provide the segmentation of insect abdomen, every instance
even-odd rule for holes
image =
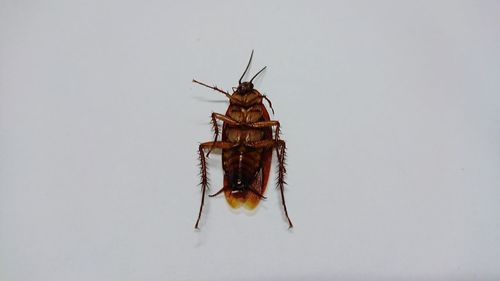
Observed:
[[[240,180],[244,180],[244,184],[247,185],[251,184],[251,180],[255,178],[256,173],[260,170],[261,166],[261,151],[253,149],[245,148],[242,144],[242,146],[229,150],[223,152],[223,166],[225,172],[231,180],[231,187],[236,186],[242,183],[234,182]]]
[[[225,196],[229,204],[234,208],[238,207],[242,205],[249,209],[255,208],[263,195],[265,191],[269,169],[268,165],[263,168],[263,149],[257,149],[246,147],[243,144],[238,147],[223,151],[222,160],[223,158]]]

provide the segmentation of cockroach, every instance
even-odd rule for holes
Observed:
[[[198,150],[201,172],[201,181],[202,195],[198,217],[194,228],[198,229],[208,185],[207,168],[206,159],[213,149],[222,149],[222,163],[224,175],[222,188],[208,197],[213,197],[224,193],[227,202],[233,208],[244,207],[251,210],[257,206],[261,199],[265,199],[265,193],[270,171],[273,148],[276,152],[278,164],[277,186],[280,191],[284,212],[290,228],[294,227],[288,214],[284,196],[285,158],[286,142],[280,138],[280,121],[271,120],[263,101],[266,100],[274,115],[274,110],[271,102],[267,96],[254,89],[253,80],[267,68],[265,67],[259,71],[247,82],[241,82],[247,72],[252,61],[253,51],[246,67],[238,82],[238,87],[233,88],[232,95],[216,86],[211,86],[193,79],[193,82],[209,88],[225,95],[229,100],[229,105],[226,114],[212,113],[211,120],[214,132],[214,140],[200,144]],[[220,129],[217,120],[222,121],[222,140],[218,141]]]

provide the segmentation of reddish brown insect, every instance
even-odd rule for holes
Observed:
[[[212,149],[221,149],[224,175],[223,187],[209,198],[215,196],[223,192],[227,201],[232,208],[237,208],[243,206],[248,209],[254,209],[264,197],[269,176],[273,149],[276,150],[278,161],[278,170],[277,185],[280,190],[283,207],[290,229],[293,225],[288,215],[284,197],[285,155],[286,146],[284,141],[280,139],[280,122],[270,119],[268,112],[262,101],[265,99],[274,113],[270,100],[254,88],[253,81],[266,67],[262,69],[248,82],[240,82],[247,72],[253,57],[252,51],[249,61],[239,81],[238,87],[231,94],[216,87],[194,80],[194,82],[224,94],[229,100],[230,104],[225,114],[212,113],[211,120],[215,132],[214,141],[206,142],[199,145],[199,152],[201,172],[202,197],[198,217],[194,228],[198,228],[203,208],[206,191],[208,187],[207,167],[204,150],[208,150],[206,157],[208,157]],[[218,120],[222,121],[222,140],[218,142],[219,132]],[[272,127],[275,127],[274,136]]]

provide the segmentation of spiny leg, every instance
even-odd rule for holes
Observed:
[[[208,185],[207,168],[205,156],[203,150],[213,146],[217,148],[223,149],[232,147],[233,145],[232,143],[222,142],[206,142],[199,145],[198,151],[200,159],[201,187],[202,185],[202,195],[199,212],[197,220],[195,225],[195,229],[199,229],[198,228],[203,208],[206,191],[208,189]]]
[[[283,140],[279,140],[277,143],[278,148],[279,146],[278,163],[278,186],[280,189],[281,196],[285,214],[287,218],[289,224],[289,228],[290,228],[294,227],[289,217],[285,201],[284,192],[284,186],[286,183],[284,180],[286,171],[285,166],[285,162],[286,144]]]
[[[214,131],[214,143],[217,142],[219,134],[219,128],[217,123],[217,119],[222,121],[228,124],[233,125],[238,125],[239,123],[229,117],[219,113],[212,113],[211,117],[211,121]],[[213,145],[212,145],[206,155],[208,157],[214,147]]]
[[[231,95],[225,91],[218,88],[216,87],[218,86],[210,86],[202,82],[196,81],[198,80],[193,79],[192,82],[196,83],[209,88],[213,90],[217,91],[223,94],[230,99],[231,99]]]
[[[198,229],[198,225],[201,217],[202,210],[203,208],[205,195],[208,184],[207,172],[206,161],[202,146],[201,144],[198,149],[200,161],[201,184],[202,188],[202,195],[199,212],[197,220],[195,225],[195,229]]]
[[[257,141],[247,145],[251,147],[256,148],[276,147],[277,151],[278,165],[278,173],[277,184],[280,190],[280,192],[285,214],[289,224],[289,228],[294,227],[289,217],[286,205],[284,194],[284,186],[286,183],[284,179],[286,171],[285,166],[285,161],[286,145],[285,141],[281,140],[263,140],[261,141]]]

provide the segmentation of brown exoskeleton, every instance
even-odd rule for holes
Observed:
[[[230,104],[225,114],[212,113],[211,118],[215,134],[214,141],[206,142],[199,145],[199,154],[201,166],[201,175],[202,197],[198,217],[194,228],[198,228],[203,208],[206,191],[208,187],[207,168],[204,151],[208,149],[207,158],[213,149],[222,149],[222,162],[224,174],[224,185],[217,193],[208,196],[213,197],[223,192],[227,201],[232,208],[237,208],[243,206],[249,209],[254,209],[264,197],[269,176],[273,149],[275,149],[278,160],[278,171],[277,184],[280,190],[283,207],[290,229],[293,225],[288,215],[284,197],[285,155],[286,146],[284,141],[280,139],[280,121],[271,120],[267,110],[263,103],[265,98],[274,114],[270,100],[254,88],[253,81],[266,67],[262,69],[248,82],[240,82],[247,72],[253,57],[253,50],[249,61],[239,81],[238,87],[231,94],[216,87],[194,80],[194,82],[224,94],[229,100]],[[222,121],[222,140],[218,141],[219,133],[219,127],[216,120]],[[275,127],[274,136],[272,127]]]

